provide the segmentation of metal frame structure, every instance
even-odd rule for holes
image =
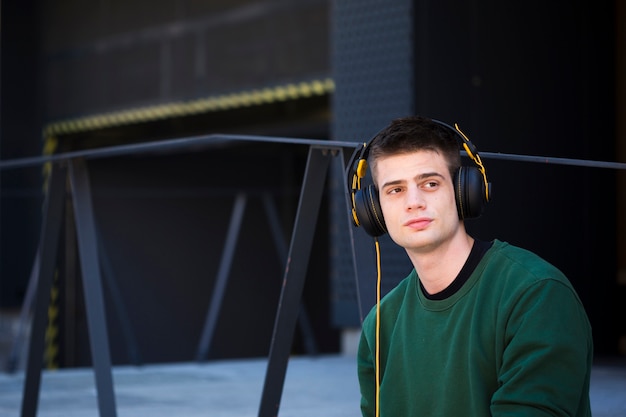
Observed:
[[[154,152],[175,152],[192,151],[231,141],[278,143],[308,146],[309,150],[294,226],[288,252],[284,258],[285,265],[281,293],[277,310],[258,417],[274,416],[278,414],[293,337],[300,310],[300,303],[320,206],[332,157],[339,157],[345,172],[344,149],[354,150],[361,143],[320,140],[232,135],[209,135],[202,136],[78,151],[41,157],[26,158],[0,162],[0,170],[40,165],[52,163],[45,201],[39,246],[31,278],[34,306],[21,413],[21,417],[33,417],[37,414],[49,298],[53,280],[68,180],[74,207],[79,256],[83,279],[89,338],[94,369],[100,416],[113,417],[117,415],[104,304],[103,287],[100,266],[101,262],[93,209],[89,176],[86,161],[90,159]],[[227,240],[214,290],[219,293],[225,284],[242,213],[245,207],[245,196],[240,195],[235,201]],[[482,157],[488,158],[618,169],[626,169],[625,163],[591,161],[481,152]],[[202,359],[210,346],[213,328],[220,308],[219,304],[210,306],[197,359]]]
[[[290,351],[298,318],[306,324],[306,317],[301,309],[301,300],[309,257],[331,157],[339,156],[343,167],[343,149],[360,146],[353,142],[226,135],[210,135],[204,136],[72,152],[48,156],[0,162],[0,169],[7,169],[52,163],[44,207],[39,249],[32,276],[34,296],[31,338],[29,345],[21,413],[21,417],[34,417],[37,412],[43,361],[44,341],[50,290],[53,282],[58,243],[61,232],[62,217],[67,193],[66,185],[68,178],[74,208],[79,256],[83,279],[89,338],[94,369],[100,416],[113,417],[117,415],[108,338],[96,227],[92,202],[90,180],[85,160],[158,151],[180,152],[199,149],[228,141],[266,142],[308,146],[309,150],[294,227],[288,253],[284,254],[285,266],[281,293],[275,321],[260,408],[258,416],[274,416],[278,413]],[[246,198],[241,195],[235,201],[226,244],[214,290],[219,295],[225,286]],[[220,306],[213,294],[198,352],[198,359],[203,359],[209,349]],[[266,202],[266,210],[271,221],[272,211]],[[312,342],[309,335],[307,343],[310,350]]]

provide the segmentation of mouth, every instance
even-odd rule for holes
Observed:
[[[433,220],[429,218],[425,218],[421,218],[411,219],[403,224],[405,225],[403,226],[413,229],[418,230],[422,230],[428,227]]]

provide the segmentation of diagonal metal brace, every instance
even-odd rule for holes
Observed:
[[[39,262],[35,272],[36,276],[35,302],[32,321],[31,336],[29,346],[21,412],[21,417],[35,417],[37,412],[40,386],[48,308],[50,301],[50,293],[54,276],[63,212],[65,202],[67,170],[65,163],[61,164],[53,164],[48,182],[48,188],[45,200],[41,232]]]
[[[280,404],[288,361],[291,350],[310,254],[330,160],[331,153],[327,149],[310,146],[308,158],[290,245],[271,343],[268,364],[258,417],[277,416]]]
[[[70,183],[72,187],[78,246],[82,276],[91,350],[95,373],[95,379],[98,396],[98,404],[101,417],[116,417],[116,411],[110,355],[105,313],[101,274],[98,256],[97,239],[88,173],[83,158],[71,160],[70,167]]]

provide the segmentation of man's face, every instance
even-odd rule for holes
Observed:
[[[416,254],[428,252],[451,240],[459,230],[459,222],[452,179],[446,162],[443,156],[433,151],[426,150],[378,158],[376,162],[374,175],[379,191],[380,202],[388,231],[392,239],[410,253]]]

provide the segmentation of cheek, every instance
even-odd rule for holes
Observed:
[[[383,215],[385,218],[393,216],[392,215],[393,211],[390,206],[388,200],[384,199],[381,199],[379,195],[379,202],[380,208],[382,211]]]
[[[386,201],[379,201],[381,210],[388,230],[392,230],[396,227],[399,220],[399,211],[395,204],[394,204],[388,200]]]
[[[391,210],[389,209],[387,204],[383,201],[382,201],[379,196],[378,202],[384,219],[391,218],[392,214]]]

